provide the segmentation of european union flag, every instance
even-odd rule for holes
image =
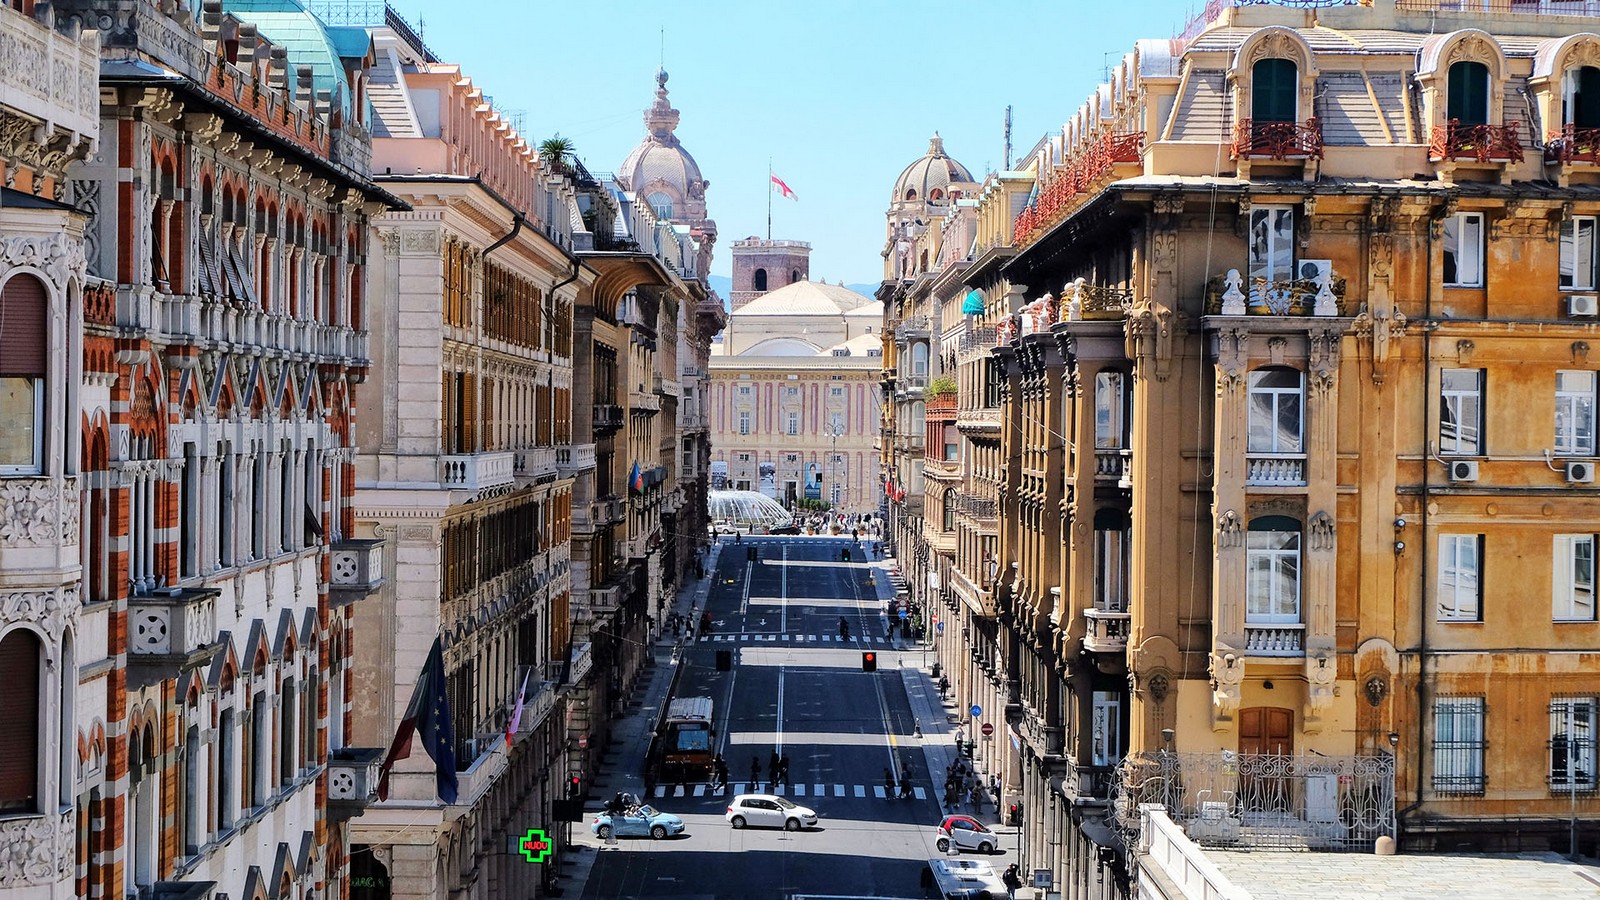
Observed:
[[[389,752],[381,767],[378,791],[380,799],[387,799],[389,775],[395,762],[409,756],[413,735],[420,731],[424,749],[435,763],[437,794],[446,805],[456,803],[458,792],[453,727],[440,639],[436,638],[417,682],[405,715],[400,724]]]

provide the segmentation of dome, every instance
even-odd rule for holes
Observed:
[[[349,113],[351,99],[342,59],[366,57],[371,51],[372,38],[365,28],[354,26],[329,26],[313,14],[301,0],[226,0],[224,9],[255,25],[261,35],[271,42],[286,49],[291,74],[301,66],[311,67],[314,91],[328,90],[338,108]]]
[[[881,305],[870,298],[844,287],[819,282],[799,281],[769,292],[739,308],[731,315],[742,318],[757,316],[790,315],[837,316],[870,305],[877,305],[879,310],[875,315],[881,318]]]
[[[895,182],[891,203],[930,201],[937,202],[942,200],[951,182],[972,182],[972,176],[966,167],[947,155],[944,150],[942,139],[936,132],[932,137],[926,154],[906,167]]]
[[[683,217],[692,201],[703,201],[706,183],[694,158],[681,144],[674,133],[679,121],[679,111],[671,107],[667,97],[667,72],[661,69],[656,76],[657,86],[655,103],[644,113],[648,136],[628,156],[617,172],[618,179],[630,190],[642,195],[659,209],[667,200],[673,203],[667,216],[677,218]]]

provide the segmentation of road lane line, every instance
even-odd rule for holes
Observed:
[[[781,618],[781,631],[787,633],[787,565],[788,547],[786,542],[782,548],[782,564],[780,568],[780,596]]]
[[[777,701],[775,731],[775,751],[782,756],[784,739],[783,726],[784,696],[785,668],[780,664],[777,674]]]
[[[794,787],[796,797],[802,797],[806,796],[806,786],[803,784],[799,784]]]

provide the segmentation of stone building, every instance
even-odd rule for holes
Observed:
[[[711,380],[708,397],[713,450],[711,461],[713,487],[759,491],[794,510],[803,500],[826,504],[838,512],[858,514],[879,511],[882,493],[874,452],[880,415],[873,381],[881,365],[881,307],[871,299],[843,287],[809,281],[809,243],[785,240],[768,241],[752,237],[733,244],[735,306],[718,353],[710,358]]]
[[[34,462],[7,462],[5,497],[24,500],[32,526],[5,539],[6,577],[52,575],[51,595],[27,602],[41,615],[39,631],[4,637],[0,657],[19,660],[11,640],[23,640],[45,664],[4,671],[13,696],[61,690],[38,710],[60,721],[33,731],[13,724],[8,741],[46,741],[50,752],[30,756],[8,745],[5,758],[50,780],[37,791],[5,798],[7,811],[47,816],[53,871],[27,863],[5,879],[5,892],[21,896],[344,896],[349,882],[347,820],[369,800],[378,751],[354,748],[350,695],[354,608],[377,582],[381,543],[356,539],[352,511],[355,391],[368,369],[365,280],[369,215],[396,201],[370,182],[368,123],[360,96],[372,57],[364,32],[325,28],[294,2],[207,3],[198,18],[188,6],[131,0],[50,3],[49,14],[63,31],[104,24],[98,67],[86,54],[96,43],[60,37],[4,8],[5,29],[29,28],[54,60],[29,71],[46,72],[68,115],[21,114],[44,122],[45,153],[8,160],[6,182],[32,199],[3,198],[5,230],[54,227],[6,258],[7,338],[12,301],[50,303],[48,368],[34,373],[38,413],[59,424],[42,431]],[[14,844],[39,831],[40,818],[8,817]],[[62,178],[61,166],[85,150],[99,117],[99,145]],[[57,681],[72,672],[76,697]]]
[[[1010,259],[968,266],[981,328],[995,327],[1001,413],[1000,563],[993,596],[1008,723],[1020,748],[1024,869],[1047,869],[1067,897],[1123,896],[1142,802],[1163,803],[1195,843],[1250,848],[1370,849],[1376,837],[1397,835],[1403,848],[1593,848],[1597,625],[1592,597],[1594,368],[1587,355],[1592,325],[1595,128],[1589,84],[1600,85],[1600,21],[1562,3],[1526,2],[1469,12],[1438,0],[1373,0],[1369,3],[1213,4],[1175,41],[1141,41],[1033,161],[1038,182],[1012,227]],[[980,246],[997,216],[1012,214],[1010,195],[986,192],[980,203]]]
[[[525,863],[502,852],[510,836],[553,820],[552,800],[565,795],[571,647],[570,531],[575,466],[572,451],[573,313],[577,295],[595,280],[571,250],[576,193],[571,175],[550,171],[459,66],[438,60],[392,10],[370,28],[376,59],[365,87],[373,109],[373,162],[378,181],[410,205],[375,218],[376,239],[367,281],[373,350],[359,409],[356,521],[362,535],[384,540],[389,561],[356,650],[357,735],[363,743],[387,747],[405,711],[434,640],[442,641],[459,787],[452,803],[437,797],[433,760],[419,748],[394,768],[387,802],[374,805],[352,825],[353,869],[366,884],[388,884],[387,897],[495,897],[526,878]],[[549,877],[531,895],[543,896]]]

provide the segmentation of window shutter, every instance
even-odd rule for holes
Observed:
[[[1577,90],[1573,99],[1572,124],[1577,128],[1600,128],[1600,69],[1593,66],[1580,67],[1577,73]]]
[[[48,336],[47,321],[49,298],[43,283],[31,275],[21,274],[6,281],[0,296],[0,376],[43,377],[47,369]]]
[[[461,422],[462,426],[462,442],[461,453],[473,453],[477,451],[476,430],[476,393],[477,379],[474,373],[463,373]]]
[[[214,296],[219,292],[217,286],[217,267],[214,240],[209,229],[203,229],[198,242],[200,259],[201,263],[198,272],[199,290],[204,295]]]
[[[452,413],[454,389],[454,373],[446,371],[442,376],[440,407],[441,412],[440,427],[441,449],[444,454],[450,454],[455,452],[454,433],[452,426]]]
[[[0,811],[37,810],[39,719],[39,671],[41,664],[37,639],[28,631],[16,631],[0,642],[0,682],[8,687],[0,693],[0,720],[7,724],[0,731]]]
[[[1489,99],[1488,68],[1483,63],[1472,61],[1462,61],[1451,65],[1448,76],[1447,118],[1458,121],[1462,125],[1487,125]]]
[[[1278,58],[1269,58],[1258,61],[1253,68],[1252,101],[1252,119],[1258,123],[1275,123],[1292,122],[1296,120],[1297,67],[1292,60]]]

